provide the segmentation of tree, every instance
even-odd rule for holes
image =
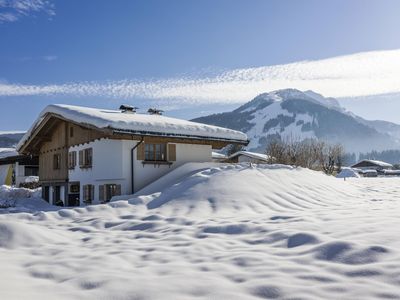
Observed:
[[[327,174],[331,174],[336,170],[340,171],[342,166],[343,159],[344,153],[342,145],[338,144],[334,145],[326,145],[322,149],[321,153],[320,154],[320,164],[322,168],[323,171]]]
[[[288,164],[316,170],[323,170],[326,174],[331,174],[336,170],[340,170],[343,163],[344,152],[343,148],[340,144],[332,145],[326,143],[315,139],[309,139],[301,141],[289,137],[284,140],[276,139],[271,141],[266,148],[266,153],[270,158],[269,164],[270,163]]]

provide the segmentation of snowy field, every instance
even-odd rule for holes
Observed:
[[[400,299],[400,178],[367,178],[337,179],[309,170],[278,166],[225,165],[217,167],[204,167],[188,176],[184,176],[175,183],[155,185],[161,192],[103,205],[57,210],[38,199],[18,199],[16,208],[0,211],[0,299],[169,299],[173,300],[184,299]],[[7,191],[3,190],[2,197],[7,197]],[[34,205],[26,206],[32,200]]]

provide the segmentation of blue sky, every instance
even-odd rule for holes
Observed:
[[[264,87],[246,86],[247,92],[234,97],[223,89],[226,78],[231,81],[232,71],[241,70],[240,74],[234,73],[235,78],[246,76],[246,70],[255,70],[259,67],[282,65],[304,61],[313,61],[361,52],[400,49],[400,41],[398,37],[400,1],[378,0],[295,1],[219,0],[186,1],[124,0],[106,1],[100,0],[82,1],[76,0],[62,1],[40,0],[0,0],[0,130],[26,129],[45,105],[57,102],[112,108],[122,103],[131,103],[145,109],[154,104],[168,110],[167,114],[182,117],[190,117],[233,107],[256,96]],[[332,90],[333,96],[365,96],[375,91],[367,90],[352,94],[335,94],[334,89],[316,85],[317,91],[328,93]],[[217,82],[222,87],[217,94],[204,93],[204,84]],[[399,92],[386,82],[385,88],[375,93]],[[265,84],[265,92],[276,86]],[[183,90],[186,85],[190,93]]]

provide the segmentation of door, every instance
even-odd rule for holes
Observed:
[[[55,186],[54,190],[54,194],[53,201],[54,205],[60,206],[64,206],[64,204],[62,200],[61,199],[61,186]]]
[[[45,201],[49,202],[49,188],[50,190],[49,186],[44,186],[43,193],[42,192],[42,197]]]

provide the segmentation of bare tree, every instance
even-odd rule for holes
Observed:
[[[274,140],[273,140],[267,145],[266,152],[265,152],[268,156],[268,163],[273,164],[273,163],[282,164],[286,164],[288,163],[286,155],[286,149],[285,145],[281,140],[275,139]]]
[[[315,139],[309,139],[301,141],[297,140],[292,137],[289,137],[284,140],[272,140],[267,146],[266,153],[270,158],[269,163],[273,163],[288,164],[317,170],[321,170],[328,174],[332,174],[336,170],[340,170],[342,165],[344,153],[343,147],[340,144],[332,145],[326,143]]]
[[[322,149],[321,153],[320,154],[320,164],[322,168],[323,171],[327,174],[331,174],[336,170],[340,171],[342,164],[344,154],[343,147],[343,146],[339,144],[334,144],[336,145],[326,145]]]

